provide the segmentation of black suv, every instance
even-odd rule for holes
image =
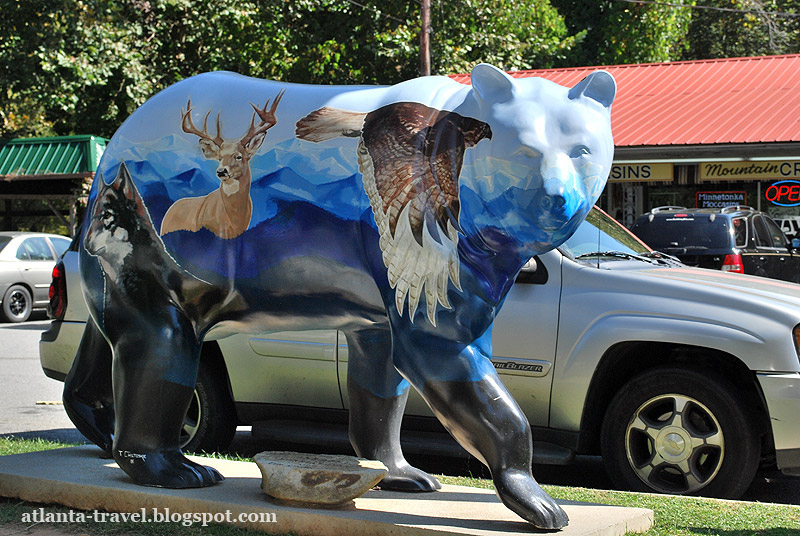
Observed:
[[[688,265],[756,275],[800,283],[800,241],[790,241],[771,217],[750,207],[734,206],[721,209],[693,209],[669,206],[656,208],[638,218],[630,230],[653,249],[675,256]]]

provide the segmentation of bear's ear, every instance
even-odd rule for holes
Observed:
[[[616,94],[616,82],[612,75],[605,71],[597,71],[590,74],[568,91],[568,95],[570,99],[575,99],[584,96],[594,99],[605,107],[610,109]]]
[[[505,102],[513,97],[514,81],[511,77],[501,70],[489,64],[482,63],[475,66],[471,72],[471,82],[474,90],[481,101],[494,103],[499,102]]]

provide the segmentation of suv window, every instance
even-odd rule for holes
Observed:
[[[768,218],[761,216],[754,216],[754,225],[757,241],[757,246],[761,247],[782,248],[786,248],[788,244],[784,234],[774,221]]]
[[[33,237],[25,240],[19,247],[16,255],[18,259],[22,260],[45,261],[49,261],[53,260],[53,256],[46,239],[42,237]]]
[[[748,238],[747,233],[747,225],[746,218],[742,217],[737,217],[732,220],[733,230],[734,228],[734,234],[735,246],[739,248],[743,248],[747,246],[747,242]]]
[[[729,248],[731,241],[731,224],[729,218],[714,214],[700,214],[678,213],[674,214],[656,215],[651,221],[645,218],[641,219],[634,224],[632,231],[641,239],[651,247],[657,250],[666,250],[670,248],[699,247],[710,249],[716,249]]]
[[[759,247],[771,247],[771,242],[769,238],[769,234],[767,230],[766,225],[764,221],[761,217],[753,217],[753,225],[755,233],[756,241],[756,245]]]

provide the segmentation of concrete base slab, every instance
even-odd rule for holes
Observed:
[[[412,535],[425,536],[458,534],[488,536],[514,535],[534,533],[538,530],[503,506],[493,491],[459,486],[443,486],[442,490],[431,493],[406,493],[371,490],[343,509],[316,509],[291,506],[270,501],[260,488],[261,474],[255,463],[199,458],[192,459],[217,468],[227,479],[212,487],[187,490],[174,490],[136,486],[112,460],[100,459],[100,450],[92,445],[0,457],[0,495],[40,503],[56,503],[92,514],[96,511],[135,513],[147,521],[181,523],[185,520],[200,524],[204,519],[278,533],[294,532],[299,535],[334,536],[345,534],[352,536]],[[569,526],[556,534],[567,536],[607,536],[646,531],[654,523],[652,510],[559,501],[570,518]],[[97,515],[88,519],[99,521]]]

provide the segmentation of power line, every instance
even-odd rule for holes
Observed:
[[[700,5],[691,5],[657,1],[655,0],[616,0],[614,1],[638,4],[645,4],[658,5],[670,7],[677,7],[693,9],[718,11],[762,15],[769,15],[781,17],[794,18],[800,17],[800,14],[794,13],[767,11],[752,10],[720,7]]]

